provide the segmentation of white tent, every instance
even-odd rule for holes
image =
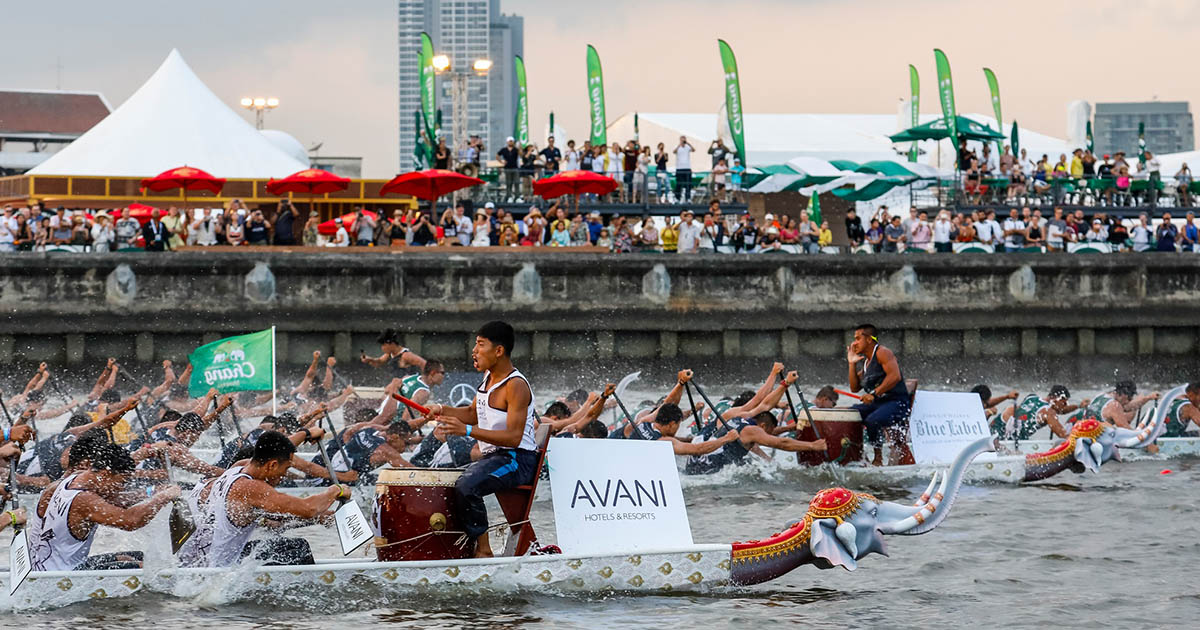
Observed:
[[[29,172],[34,175],[83,175],[129,177],[149,177],[174,167],[190,165],[222,178],[258,178],[281,177],[308,167],[281,150],[216,96],[196,75],[176,50],[172,50],[158,70],[124,103],[94,127],[62,150]]]

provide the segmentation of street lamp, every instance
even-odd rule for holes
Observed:
[[[274,97],[245,97],[241,99],[240,103],[243,108],[255,111],[255,124],[257,129],[261,130],[264,126],[264,112],[278,107],[280,103],[279,99]]]
[[[486,77],[493,64],[492,60],[485,58],[480,58],[473,61],[469,69],[457,70],[452,67],[451,59],[445,54],[434,55],[431,61],[436,73],[448,75],[451,80],[451,98],[453,106],[452,132],[455,145],[466,140],[468,79],[470,76]]]

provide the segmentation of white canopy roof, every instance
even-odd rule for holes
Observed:
[[[129,177],[149,177],[174,167],[186,165],[202,169],[217,177],[230,178],[256,178],[283,177],[308,166],[281,150],[223,102],[200,80],[176,50],[172,50],[158,70],[124,103],[89,131],[28,173],[37,175],[83,175]]]

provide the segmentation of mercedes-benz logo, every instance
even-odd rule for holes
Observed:
[[[450,398],[452,405],[458,407],[467,406],[473,402],[475,393],[475,388],[465,383],[461,383],[454,386],[451,391]]]

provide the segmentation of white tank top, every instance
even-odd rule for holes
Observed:
[[[98,527],[93,524],[85,539],[79,540],[71,532],[69,526],[69,512],[74,499],[85,490],[70,487],[79,475],[75,474],[63,479],[56,488],[47,506],[44,517],[34,517],[34,523],[30,530],[31,562],[33,570],[42,571],[72,571],[87,559]]]
[[[229,492],[236,481],[250,478],[240,466],[234,466],[210,483],[210,488],[206,501],[199,501],[205,484],[198,484],[189,495],[187,500],[197,516],[197,530],[180,551],[180,565],[190,567],[227,567],[237,563],[246,544],[255,531],[257,520],[246,526],[238,526],[230,522],[227,503]]]
[[[489,400],[491,393],[508,381],[514,378],[518,378],[524,381],[530,389],[531,399],[528,407],[526,420],[523,435],[518,448],[533,451],[537,450],[535,435],[537,420],[535,414],[535,402],[533,397],[532,388],[527,379],[518,370],[514,370],[490,387],[484,390],[490,377],[489,371],[475,394],[475,405],[479,428],[489,430],[505,430],[507,423],[507,411],[492,408],[489,404]],[[501,448],[483,441],[479,441],[481,453],[488,454]]]

